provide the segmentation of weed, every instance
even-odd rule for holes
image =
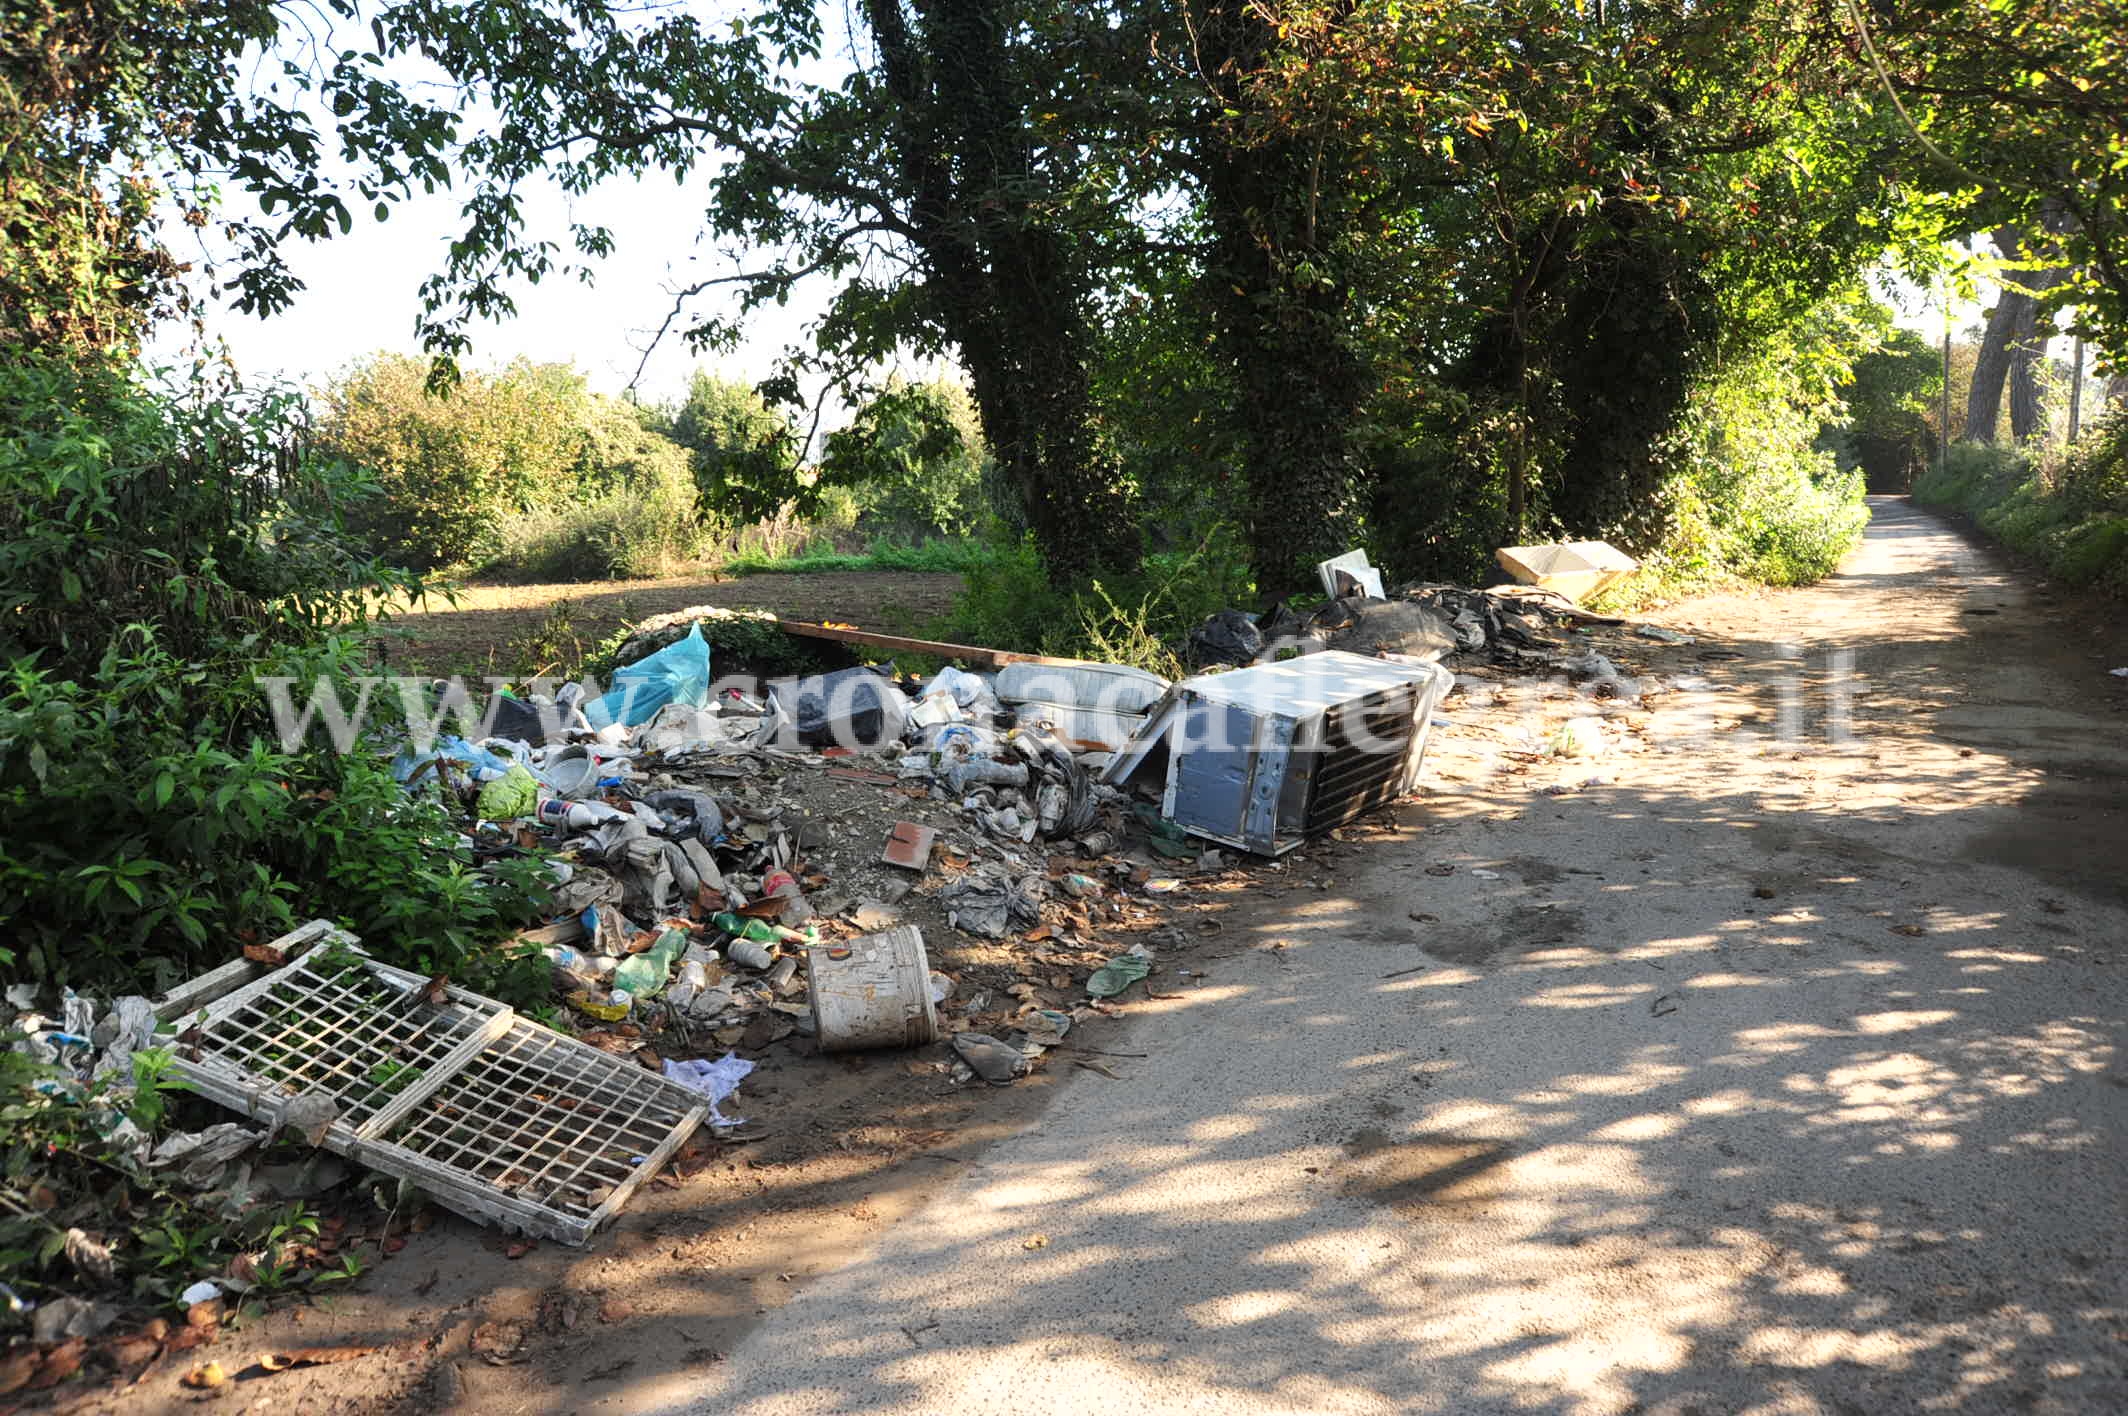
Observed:
[[[742,553],[728,560],[723,568],[732,575],[775,573],[834,573],[864,571],[892,571],[916,573],[963,573],[994,565],[1013,550],[987,541],[933,539],[913,544],[874,539],[864,552],[853,554],[807,548],[775,554]]]

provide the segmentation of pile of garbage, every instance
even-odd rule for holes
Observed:
[[[518,732],[443,738],[401,754],[394,768],[410,792],[434,794],[462,816],[467,847],[480,862],[538,851],[554,873],[554,917],[522,937],[550,960],[557,988],[591,1040],[662,1038],[669,1054],[707,1048],[759,1050],[797,1033],[825,1050],[973,1034],[964,1019],[1000,1011],[986,989],[953,1000],[957,980],[930,967],[922,924],[991,941],[1040,939],[1044,981],[1093,979],[1111,963],[1090,931],[1117,920],[1149,928],[1163,918],[1155,856],[1123,857],[1126,834],[1156,834],[1171,849],[1180,832],[1134,817],[1128,795],[1099,776],[1169,684],[1156,676],[1113,666],[1028,663],[987,674],[949,667],[922,679],[864,667],[768,682],[712,682],[709,650],[697,625],[620,670],[596,699],[567,686],[551,698],[511,700],[488,715]],[[1075,1022],[1073,1011],[1004,1009],[1029,1015],[1005,1043],[1025,1062]],[[830,1004],[842,975],[867,966],[865,949],[890,943],[868,980],[878,1016],[846,1017]],[[1000,1080],[996,1056],[957,1041],[963,1079]],[[1223,854],[1191,849],[1189,857],[1223,865]],[[1105,1007],[1092,993],[1075,1016]]]
[[[1390,590],[1362,552],[1353,551],[1319,565],[1326,602],[1304,612],[1284,600],[1262,615],[1231,608],[1211,615],[1189,633],[1183,654],[1193,667],[1244,666],[1334,650],[1431,663],[1457,655],[1483,656],[1493,662],[1519,666],[1522,654],[1560,648],[1559,630],[1572,624],[1617,624],[1621,621],[1584,611],[1568,594],[1542,583],[1504,584],[1478,588],[1416,580]],[[1629,568],[1632,563],[1599,543],[1580,543]],[[1518,574],[1527,574],[1522,561],[1502,551],[1502,564]],[[1529,555],[1558,548],[1515,548]]]

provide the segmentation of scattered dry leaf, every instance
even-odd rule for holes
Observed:
[[[243,957],[249,961],[270,967],[280,967],[286,963],[285,951],[269,944],[246,944],[242,950]]]
[[[185,1386],[195,1389],[203,1390],[219,1388],[228,1382],[228,1374],[218,1362],[208,1362],[189,1371],[182,1380]]]
[[[24,1387],[41,1365],[42,1357],[33,1345],[26,1343],[7,1352],[0,1360],[0,1396],[10,1395]]]
[[[135,1334],[111,1341],[104,1349],[107,1356],[120,1367],[129,1367],[151,1360],[161,1349],[161,1340],[142,1334]]]
[[[80,1369],[86,1352],[86,1339],[76,1337],[65,1342],[45,1354],[34,1377],[29,1384],[32,1390],[42,1390],[53,1386],[73,1375]]]
[[[371,1354],[381,1349],[375,1346],[348,1345],[305,1348],[278,1353],[260,1354],[257,1364],[268,1372],[277,1372],[300,1366],[331,1365]]]

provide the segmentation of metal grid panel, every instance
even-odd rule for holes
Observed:
[[[574,1243],[588,1237],[689,1136],[707,1113],[700,1096],[632,1063],[608,1055],[520,1019],[391,1129],[385,1145],[365,1149],[371,1165],[403,1156],[416,1180],[488,1218]]]
[[[441,1004],[428,1004],[419,994],[427,982],[365,959],[351,960],[337,951],[317,950],[207,1009],[195,1055],[181,1050],[187,1069],[211,1096],[237,1106],[217,1092],[235,1090],[246,1099],[242,1108],[257,1115],[302,1094],[328,1094],[340,1109],[334,1132],[350,1139],[404,1095],[439,1083],[458,1053],[509,1014],[502,1004],[454,989]]]

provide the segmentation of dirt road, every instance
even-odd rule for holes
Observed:
[[[2076,602],[2048,600],[1923,513],[1882,501],[1866,541],[1835,578],[1809,590],[1695,600],[1660,618],[1704,637],[1661,658],[1672,686],[1643,710],[1611,705],[1617,746],[1593,761],[1534,761],[1519,749],[1583,703],[1460,700],[1431,757],[1433,789],[1394,841],[1319,853],[1235,907],[1201,975],[1167,971],[1106,1076],[1081,1071],[1036,1124],[987,1151],[911,1215],[772,1314],[726,1358],[660,1380],[604,1386],[581,1409],[788,1413],[1249,1411],[1682,1413],[2115,1412],[2128,1409],[2123,1170],[2128,1074],[2119,1056],[2128,950],[2127,683],[2128,638]]]

